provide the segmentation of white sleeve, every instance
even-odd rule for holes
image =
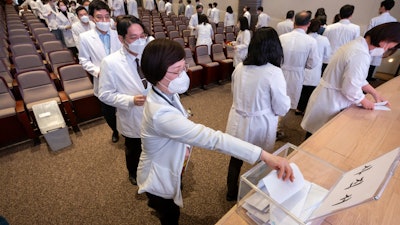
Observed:
[[[87,39],[83,38],[82,40],[82,34],[80,34],[79,51],[79,62],[86,71],[92,75],[92,76],[97,77],[99,76],[100,68],[92,63],[89,51],[90,44]]]

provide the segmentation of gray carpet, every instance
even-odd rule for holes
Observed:
[[[69,132],[73,145],[57,152],[52,152],[42,138],[42,145],[32,147],[30,141],[0,150],[0,214],[6,218],[11,225],[42,224],[159,224],[158,220],[153,211],[147,205],[146,196],[137,194],[137,187],[130,184],[125,164],[123,137],[116,145],[111,142],[111,132],[103,119],[99,119],[85,124],[80,124],[81,132],[77,134]],[[227,168],[229,160],[229,156],[211,151],[195,148],[188,169],[183,178],[183,188],[184,206],[181,210],[180,224],[193,224],[210,225],[216,223],[235,203],[225,201]],[[191,109],[194,115],[191,119],[196,122],[202,123],[215,129],[224,131],[230,106],[232,101],[230,83],[224,85],[211,87],[207,90],[193,90],[189,96],[182,96],[182,101],[185,106]],[[283,126],[286,137],[276,143],[276,149],[288,141],[296,145],[301,143],[305,134],[299,126],[301,118],[290,111],[284,120]],[[247,171],[252,165],[245,164],[241,172]]]

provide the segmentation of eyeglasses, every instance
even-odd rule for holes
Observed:
[[[133,42],[139,39],[146,39],[148,36],[148,34],[144,33],[140,34],[139,36],[135,35],[134,35],[127,37]]]
[[[168,73],[169,71],[169,73],[178,75],[182,73],[183,71],[186,72],[188,71],[189,65],[190,64],[186,63],[184,68],[178,72],[170,71],[167,70]]]

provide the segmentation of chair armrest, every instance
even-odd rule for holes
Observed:
[[[25,113],[25,111],[24,102],[21,100],[17,100],[16,103],[15,109],[17,114],[21,113]]]
[[[60,98],[62,103],[68,102],[70,101],[69,96],[64,92],[66,91],[59,91],[58,94]]]

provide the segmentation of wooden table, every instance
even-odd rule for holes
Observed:
[[[373,159],[400,146],[400,77],[396,77],[380,86],[376,89],[391,103],[391,111],[372,111],[363,109],[356,107],[351,107],[345,110],[332,119],[308,139],[299,146],[303,150],[309,152],[330,163],[342,170],[347,171]],[[326,218],[323,224],[327,224],[378,225],[393,225],[400,224],[400,169],[397,169],[382,196],[379,200],[364,204],[347,210]],[[236,213],[236,206],[235,206],[216,223],[219,225],[236,225],[247,224],[247,222]]]

